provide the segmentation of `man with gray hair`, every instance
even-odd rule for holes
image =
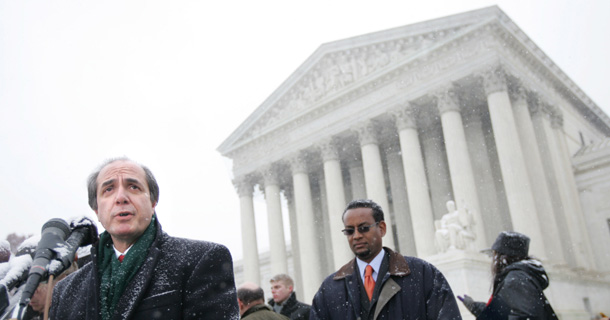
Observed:
[[[91,262],[58,283],[53,294],[50,318],[61,319],[239,319],[231,255],[227,248],[219,244],[171,237],[163,232],[155,209],[159,199],[159,186],[151,171],[146,167],[124,157],[107,161],[91,174],[88,180],[89,203],[105,230],[91,249]]]
[[[279,313],[288,317],[292,320],[308,320],[311,306],[298,301],[297,301],[295,292],[294,291],[294,283],[292,278],[286,274],[278,274],[271,278],[270,282],[271,286],[271,290],[273,298],[268,301],[269,305],[271,305],[275,312]]]

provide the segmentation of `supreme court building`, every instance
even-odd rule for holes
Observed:
[[[344,235],[341,214],[349,200],[368,197],[383,206],[388,230],[383,244],[407,255],[417,256],[435,264],[447,277],[456,295],[466,293],[484,302],[490,295],[490,259],[479,251],[489,247],[501,230],[515,230],[531,237],[530,254],[542,260],[551,280],[545,293],[562,319],[581,319],[591,312],[607,311],[610,299],[610,151],[610,118],[496,6],[324,44],[269,96],[217,149],[233,162],[234,183],[240,200],[244,258],[236,264],[237,280],[258,282],[265,288],[271,275],[290,272],[296,282],[298,299],[309,303],[325,277],[353,258]],[[255,187],[264,192],[269,228],[270,252],[260,253],[257,247],[253,200]],[[291,239],[288,246],[282,220],[283,201],[287,202]],[[451,199],[458,206],[454,212],[446,203]]]

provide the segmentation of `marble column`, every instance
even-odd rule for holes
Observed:
[[[561,237],[553,208],[552,200],[544,170],[539,148],[536,142],[535,132],[530,113],[527,100],[526,93],[522,87],[519,86],[514,89],[514,95],[513,110],[518,133],[523,150],[523,154],[526,162],[533,194],[540,223],[543,222],[544,228],[542,235],[549,259],[558,263],[565,263],[561,241]]]
[[[574,170],[572,165],[571,158],[565,139],[565,134],[563,131],[563,118],[556,107],[554,111],[551,115],[551,125],[553,129],[558,149],[560,164],[562,168],[562,178],[566,191],[567,198],[570,209],[570,215],[565,218],[569,219],[568,228],[572,229],[572,233],[576,236],[572,240],[577,250],[584,261],[583,266],[589,269],[596,269],[596,263],[593,257],[592,248],[588,237],[587,232],[583,218],[582,206],[580,200],[574,176]]]
[[[320,147],[323,162],[327,196],[327,201],[330,231],[333,255],[333,270],[337,270],[353,257],[346,238],[341,232],[344,227],[342,220],[342,214],[346,204],[342,173],[337,149],[332,140],[321,142]]]
[[[429,193],[429,189],[418,135],[414,110],[410,107],[405,108],[403,107],[396,112],[396,125],[399,132],[399,136],[407,195],[408,195],[410,211],[417,256],[424,257],[432,255],[436,253],[434,219]]]
[[[435,116],[425,113],[421,120],[418,116],[418,121],[423,120],[418,129],[419,138],[422,149],[426,176],[429,188],[430,199],[433,213],[433,219],[441,219],[446,212],[446,202],[454,199],[445,146],[443,138],[443,133],[439,117],[438,122],[432,120]],[[429,113],[429,108],[425,108]]]
[[[304,281],[303,285],[304,297],[304,301],[310,301],[313,297],[322,282],[323,278],[320,265],[317,261],[323,258],[317,250],[317,238],[318,236],[314,216],[310,182],[307,169],[307,164],[301,155],[296,155],[290,158],[290,164],[292,172],[296,215],[299,231],[298,235],[299,239],[299,246],[302,264],[301,268]]]
[[[499,195],[503,192],[503,185],[499,190],[497,181],[499,178],[501,184],[501,176],[497,159],[490,158],[490,154],[495,154],[495,146],[492,138],[486,136],[491,134],[490,127],[485,127],[483,123],[483,117],[487,118],[487,108],[479,107],[473,105],[474,101],[470,100],[462,115],[464,123],[464,129],[467,141],[468,148],[471,153],[471,159],[474,170],[475,182],[479,198],[483,222],[485,226],[486,238],[492,241],[496,238],[501,231],[512,229],[510,219],[510,215],[508,209],[502,210],[507,207],[507,203],[504,198]]]
[[[240,200],[241,224],[243,259],[244,281],[250,281],[256,283],[260,283],[259,257],[258,253],[255,221],[253,201],[253,183],[245,178],[239,178],[234,181]]]
[[[393,147],[386,148],[386,155],[388,170],[388,178],[390,185],[390,189],[392,201],[393,217],[395,221],[396,231],[396,238],[398,245],[398,251],[404,255],[417,256],[416,242],[413,231],[413,227],[409,209],[409,202],[406,188],[405,173],[403,168],[402,157],[399,142],[392,138],[391,143]]]
[[[483,78],[490,116],[504,183],[513,226],[516,231],[526,234],[531,238],[530,252],[540,258],[546,258],[545,244],[542,235],[532,189],[519,137],[506,82],[506,76],[501,68],[494,69],[483,73]]]
[[[452,88],[444,88],[436,94],[439,112],[441,115],[441,120],[451,179],[453,190],[454,199],[458,209],[467,209],[473,214],[475,222],[474,229],[476,236],[474,248],[478,250],[486,248],[490,245],[486,239],[484,227],[475,182],[473,171],[464,131],[460,110],[453,92]]]
[[[271,276],[288,272],[286,249],[282,214],[280,192],[278,177],[273,167],[269,166],[262,171],[264,182],[264,189],[266,202],[268,221],[270,252],[270,258]]]
[[[564,189],[562,186],[562,181],[559,177],[562,169],[559,164],[559,159],[557,155],[557,148],[550,122],[550,116],[543,106],[538,97],[533,97],[528,103],[536,137],[537,144],[539,149],[548,186],[559,232],[561,235],[561,242],[563,250],[563,255],[567,263],[572,266],[578,266],[583,264],[583,259],[577,259],[577,255],[572,248],[573,244],[571,240],[573,236],[568,228],[568,219],[566,219],[569,213],[564,194]]]
[[[383,245],[395,250],[395,243],[393,233],[393,225],[389,211],[389,206],[383,170],[383,166],[380,153],[376,130],[372,122],[369,121],[358,128],[358,135],[360,143],[362,155],[362,160],[364,172],[367,197],[381,206],[384,211],[384,217],[387,228],[383,243]]]
[[[349,159],[348,162],[348,167],[350,178],[352,195],[351,200],[360,199],[366,199],[366,191],[364,173],[361,159]]]
[[[295,290],[298,297],[304,297],[304,281],[302,273],[302,261],[299,247],[298,224],[297,226],[296,210],[294,200],[294,194],[292,185],[288,185],[284,185],[282,189],[287,202],[288,212],[290,223],[291,247],[293,260],[294,274],[292,277],[295,282]]]
[[[320,265],[321,274],[325,276],[337,270],[333,268],[333,251],[328,249],[332,247],[331,240],[329,236],[331,232],[329,221],[325,180],[323,171],[321,167],[316,166],[309,170],[313,171],[309,174],[310,178],[314,215],[314,220],[316,224],[316,232],[325,235],[317,237],[317,249],[321,255],[318,261]]]

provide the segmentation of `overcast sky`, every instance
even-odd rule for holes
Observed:
[[[53,217],[67,218],[85,215],[95,218],[87,203],[85,181],[88,174],[106,158],[125,155],[150,167],[160,184],[160,200],[157,211],[164,230],[172,235],[218,242],[228,246],[236,259],[242,256],[239,215],[239,200],[231,182],[230,161],[221,157],[216,148],[302,63],[323,43],[463,12],[496,4],[587,94],[606,112],[610,111],[609,62],[610,0],[500,1],[328,1],[18,1],[0,0],[0,239],[13,232],[21,234],[39,233],[43,223]],[[264,199],[258,196],[256,202],[259,251],[268,249]]]

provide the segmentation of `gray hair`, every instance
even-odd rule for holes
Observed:
[[[150,169],[145,166],[134,161],[126,157],[118,157],[105,160],[94,172],[90,174],[87,180],[88,194],[88,199],[89,205],[93,210],[97,210],[97,179],[101,170],[110,164],[119,161],[128,161],[134,163],[138,165],[144,170],[147,184],[149,189],[151,201],[152,204],[158,203],[159,197],[159,187],[155,178],[153,174]]]

